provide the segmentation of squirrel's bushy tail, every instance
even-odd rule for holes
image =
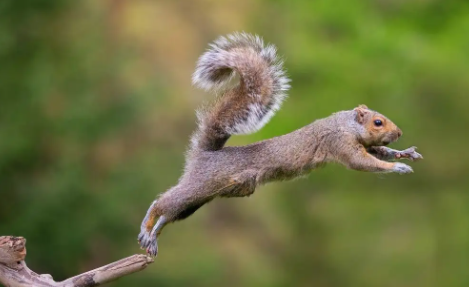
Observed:
[[[273,45],[265,45],[260,37],[244,33],[236,33],[227,36],[218,38],[203,55],[199,58],[196,69],[193,75],[193,84],[205,90],[217,90],[230,81],[237,72],[239,76],[239,85],[225,91],[213,104],[198,111],[199,127],[192,139],[192,150],[220,150],[232,134],[247,134],[255,132],[264,126],[279,108],[286,95],[290,82],[282,68],[282,61],[277,58],[276,49]]]

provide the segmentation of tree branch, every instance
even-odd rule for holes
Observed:
[[[153,259],[147,255],[137,254],[117,261],[96,269],[65,280],[61,282],[55,282],[51,275],[46,274],[40,275],[29,269],[24,261],[26,254],[26,239],[22,237],[4,236],[0,236],[0,283],[6,286],[10,287],[40,286],[38,287],[84,287],[101,285],[132,273],[140,271],[146,268],[149,264],[153,263]]]

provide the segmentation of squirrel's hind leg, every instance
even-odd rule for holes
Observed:
[[[247,170],[235,176],[230,179],[229,184],[220,190],[220,197],[240,197],[249,196],[254,193],[256,186],[256,180],[258,172],[254,170]]]
[[[141,233],[146,232],[144,231],[150,232],[153,226],[156,215],[155,209],[156,209],[157,200],[154,200],[148,210],[141,224]]]

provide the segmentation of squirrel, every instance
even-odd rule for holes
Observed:
[[[240,82],[230,89],[225,89],[214,103],[198,111],[198,127],[191,139],[190,147],[187,153],[184,171],[177,184],[159,196],[151,205],[141,225],[141,231],[138,237],[139,244],[150,256],[156,256],[158,251],[157,239],[165,225],[188,217],[205,204],[217,197],[244,197],[253,194],[257,186],[273,181],[294,179],[330,162],[339,163],[350,169],[369,172],[406,174],[413,172],[411,167],[402,163],[389,161],[404,158],[414,161],[423,157],[412,147],[401,151],[384,147],[390,143],[395,141],[402,135],[402,131],[388,118],[364,105],[360,105],[352,110],[340,111],[287,134],[244,146],[224,146],[231,135],[254,133],[263,127],[279,108],[286,95],[290,81],[285,74],[282,61],[277,57],[276,46],[266,45],[260,37],[245,33],[235,33],[217,39],[199,59],[192,79],[194,85],[205,90],[218,91],[237,74]]]

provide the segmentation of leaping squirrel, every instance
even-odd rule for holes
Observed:
[[[264,45],[263,40],[257,36],[244,33],[237,33],[217,39],[199,59],[192,79],[194,85],[206,90],[220,90],[236,73],[239,77],[239,84],[233,88],[225,90],[219,98],[210,106],[198,111],[198,127],[191,140],[184,171],[177,184],[159,196],[151,205],[141,225],[141,231],[138,237],[140,245],[151,255],[155,257],[158,251],[157,238],[166,224],[187,218],[202,206],[217,197],[242,197],[251,195],[259,185],[273,181],[290,179],[303,175],[328,162],[337,162],[353,170],[385,173],[392,172],[403,174],[414,172],[411,167],[402,163],[388,161],[405,158],[415,160],[423,157],[413,147],[399,151],[384,146],[395,141],[402,135],[402,131],[387,117],[362,105],[350,110],[337,112],[326,118],[320,119],[288,134],[243,146],[223,147],[231,135],[254,133],[265,125],[279,108],[289,88],[289,81],[276,54],[276,48],[272,45]]]

